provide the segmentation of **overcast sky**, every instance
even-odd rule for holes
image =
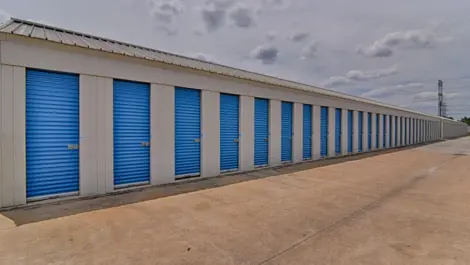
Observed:
[[[470,116],[470,55],[467,51],[470,46],[470,0],[397,0],[391,1],[373,0],[155,0],[0,0],[0,20],[11,16],[35,21],[168,51],[275,76],[389,103],[437,115],[437,79],[443,79],[448,115],[458,118],[465,115]]]

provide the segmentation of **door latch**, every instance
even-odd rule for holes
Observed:
[[[142,141],[141,146],[146,147],[150,146],[150,142],[143,142]]]
[[[198,138],[194,140],[194,142],[199,143],[200,143],[200,139]]]
[[[234,139],[234,142],[237,143],[239,142],[239,139]]]
[[[69,144],[68,147],[69,150],[75,150],[79,149],[79,145],[77,144]]]

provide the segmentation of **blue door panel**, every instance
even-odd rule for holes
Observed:
[[[354,125],[353,116],[353,112],[352,110],[348,110],[348,153],[352,153],[353,151],[353,123]]]
[[[328,111],[328,107],[321,107],[321,124],[320,133],[321,133],[320,137],[321,143],[320,142],[321,147],[320,152],[321,157],[327,157],[328,155],[328,126],[329,122],[328,120],[329,116]]]
[[[114,80],[113,85],[113,113],[114,149],[113,153],[114,165],[114,185],[118,186],[139,183],[150,182],[150,88],[149,84],[139,83],[126,81]]]
[[[393,124],[392,121],[393,123],[392,117],[393,116],[389,115],[389,133],[388,137],[389,143],[389,147],[392,147],[392,127],[393,129],[392,124]]]
[[[175,91],[175,173],[177,177],[195,176],[200,174],[201,156],[201,147],[200,143],[201,135],[201,96],[199,90],[184,88],[176,88]]]
[[[368,116],[367,119],[368,133],[367,131],[368,138],[367,136],[368,145],[367,143],[368,149],[369,150],[373,149],[372,148],[372,115],[373,114],[369,113],[366,115]]]
[[[362,111],[358,112],[358,148],[358,152],[363,152],[363,128],[364,116]]]
[[[303,158],[304,160],[308,160],[312,159],[312,106],[310,105],[304,104],[303,107]]]
[[[31,198],[64,194],[79,191],[79,75],[41,71],[28,69],[26,73],[26,197]]]
[[[281,109],[282,113],[281,114],[282,118],[281,123],[281,162],[288,162],[292,161],[292,153],[293,119],[293,104],[289,102],[282,102]]]
[[[227,94],[220,94],[220,171],[227,171],[238,170],[239,166],[239,96]]]
[[[382,117],[383,123],[381,124],[383,124],[382,128],[383,126],[382,130],[383,128],[383,135],[382,133],[383,140],[382,147],[385,148],[386,146],[386,115],[383,115]]]
[[[255,108],[254,127],[255,125],[254,162],[255,166],[268,166],[269,146],[269,100],[267,99],[255,98]]]
[[[376,114],[376,120],[375,124],[376,132],[376,148],[378,149],[380,146],[379,142],[380,128],[379,130],[380,126],[380,114]]]
[[[341,119],[342,121],[342,110],[338,108],[336,109],[335,110],[335,152],[336,154],[340,154],[341,152],[341,140],[342,124]]]

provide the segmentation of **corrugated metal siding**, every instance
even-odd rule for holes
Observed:
[[[117,186],[141,183],[148,183],[150,180],[150,85],[148,84],[117,80],[114,80],[113,104],[114,114],[113,118],[114,144],[114,185]]]
[[[238,170],[239,166],[239,96],[227,94],[220,94],[220,171],[227,171]]]
[[[368,143],[368,150],[371,150],[372,148],[372,113],[368,112],[370,113],[367,113],[367,119],[368,133],[367,131],[368,137],[367,139]]]
[[[321,107],[321,123],[320,134],[321,132],[320,138],[321,144],[320,156],[323,157],[327,157],[328,155],[328,128],[329,124],[328,119],[328,107]]]
[[[292,149],[293,123],[292,125],[293,119],[293,104],[289,102],[282,102],[282,112],[281,117],[282,115],[281,128],[281,162],[288,162],[292,161]]]
[[[28,69],[26,74],[26,198],[32,198],[59,195],[79,191],[79,79],[78,75],[40,71]]]
[[[255,98],[255,112],[254,127],[255,125],[254,162],[255,166],[268,166],[269,148],[269,99]]]
[[[380,114],[376,114],[376,119],[375,123],[376,129],[376,148],[378,149],[380,147],[379,145],[380,125]]]
[[[312,109],[312,105],[304,104],[303,107],[303,160],[308,160],[312,159]]]
[[[341,112],[342,110],[338,108],[336,109],[335,110],[335,153],[338,154],[336,155],[341,154],[341,137],[342,131]]]
[[[353,128],[354,124],[353,119],[353,112],[352,110],[348,110],[348,153],[352,153],[353,151]]]
[[[358,152],[363,152],[363,121],[364,113],[361,111],[359,111],[358,114],[358,148]]]
[[[200,175],[201,155],[201,94],[199,90],[178,87],[175,90],[175,173],[178,178]]]

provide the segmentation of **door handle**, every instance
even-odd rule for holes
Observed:
[[[146,147],[150,146],[150,142],[141,142],[141,146]]]
[[[267,142],[268,142],[268,138],[264,138],[264,141]]]
[[[79,145],[77,144],[70,144],[67,146],[69,150],[78,150],[79,149]]]
[[[237,143],[239,142],[239,139],[234,139],[234,142]]]
[[[198,138],[194,140],[194,142],[199,143],[200,143],[200,139]]]

